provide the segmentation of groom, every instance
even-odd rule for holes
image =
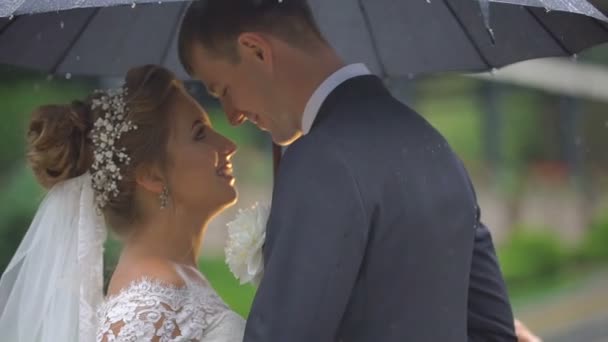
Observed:
[[[264,250],[265,272],[250,313],[244,340],[248,342],[399,341],[515,341],[513,316],[489,232],[480,221],[480,212],[467,172],[441,135],[418,114],[392,97],[381,81],[362,64],[346,65],[321,35],[305,2],[301,0],[201,0],[193,3],[185,15],[180,34],[180,57],[187,71],[205,84],[210,94],[218,98],[232,124],[239,125],[247,119],[271,134],[273,141],[288,147],[277,175]]]

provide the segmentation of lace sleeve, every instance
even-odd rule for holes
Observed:
[[[143,282],[131,286],[130,288],[104,303],[98,312],[99,324],[97,338],[97,342],[134,341],[173,341],[176,337],[181,336],[180,323],[183,319],[183,313],[189,310],[183,310],[183,295],[179,295],[179,288]]]
[[[242,342],[246,323],[242,317],[231,311],[226,311],[213,327],[210,328],[201,342]]]

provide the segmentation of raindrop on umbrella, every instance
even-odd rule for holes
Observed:
[[[576,53],[571,56],[571,61],[576,62],[578,62],[578,57],[579,59],[578,53],[577,55]]]
[[[65,76],[66,79],[68,80],[72,78],[72,74],[70,73],[66,73]]]
[[[137,5],[134,1],[131,6],[131,8],[133,8],[134,9]]]
[[[61,21],[60,24],[60,28],[63,29],[65,25],[63,21]]]
[[[9,21],[14,19],[14,15],[12,15],[8,18],[9,20]]]
[[[494,44],[496,43],[494,32],[490,24],[490,5],[489,0],[479,0],[479,5],[480,5],[483,18],[486,29],[490,36],[493,45]]]
[[[78,61],[82,60],[81,59],[81,58],[78,54],[76,57],[77,62]]]
[[[584,0],[479,0],[480,2],[489,2],[504,3],[518,5],[530,6],[544,8],[546,12],[559,11],[581,14],[592,17],[599,20],[608,21],[608,17],[592,4],[596,1]]]

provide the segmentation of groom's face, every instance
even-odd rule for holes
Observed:
[[[273,141],[279,144],[287,144],[292,141],[293,132],[288,131],[281,105],[281,92],[272,74],[272,66],[268,65],[268,59],[260,58],[258,54],[246,47],[239,51],[240,57],[238,62],[234,62],[227,58],[223,58],[210,53],[200,44],[194,43],[192,47],[191,64],[193,75],[204,83],[210,95],[218,99],[231,125],[240,125],[246,120],[250,121],[263,131],[267,131],[271,134]]]

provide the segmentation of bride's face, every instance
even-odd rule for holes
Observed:
[[[237,194],[230,159],[237,149],[234,143],[214,130],[207,114],[199,104],[181,88],[173,105],[171,114],[172,128],[168,144],[168,180],[171,199],[177,207],[200,212],[211,211],[216,212],[236,202]]]

